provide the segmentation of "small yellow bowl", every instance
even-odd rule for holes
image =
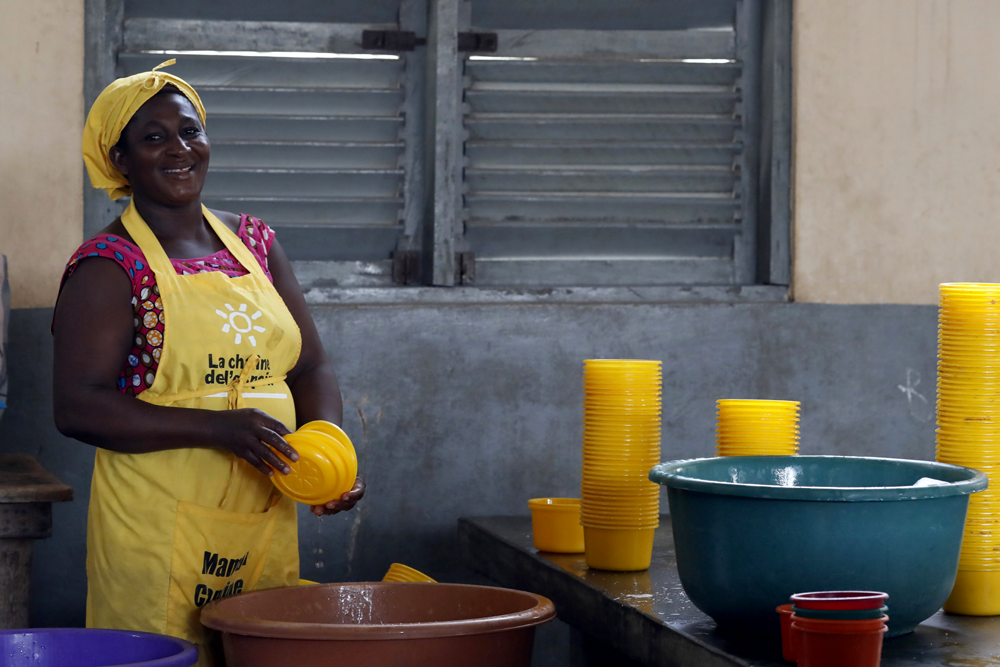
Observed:
[[[353,445],[345,433],[330,422],[312,422],[284,438],[299,454],[299,461],[292,462],[278,452],[279,457],[293,470],[288,476],[277,472],[271,478],[273,483],[282,493],[298,502],[311,505],[319,505],[338,498],[353,487],[357,474],[357,460]],[[316,426],[322,424],[322,430]]]
[[[584,553],[584,531],[579,521],[580,513],[580,500],[573,498],[535,498],[528,501],[532,516],[533,539],[535,548],[541,551],[559,553]]]

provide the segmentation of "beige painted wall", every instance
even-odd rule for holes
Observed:
[[[795,298],[800,301],[839,303],[936,303],[938,283],[952,281],[1000,282],[1000,71],[1000,3],[995,0],[795,0],[795,74],[796,106],[794,262]]]
[[[995,121],[1000,98],[1000,1],[990,0],[795,0],[795,100],[796,108],[794,254],[795,298],[800,301],[839,303],[935,303],[938,282],[971,280],[1000,282],[1000,262],[995,260],[1000,240],[1000,123]],[[3,0],[0,10],[0,113],[5,128],[0,134],[0,251],[8,255],[14,307],[51,306],[63,265],[81,239],[83,174],[78,145],[82,126],[83,0]]]
[[[82,189],[83,167],[80,155],[80,139],[83,123],[83,0],[1,0],[0,5],[0,225],[0,252],[7,255],[13,308],[53,306],[63,266],[82,239]]]

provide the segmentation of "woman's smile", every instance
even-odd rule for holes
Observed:
[[[210,143],[196,111],[190,101],[183,94],[168,92],[155,96],[142,106],[126,127],[122,135],[123,139],[112,151],[112,158],[118,168],[128,179],[135,196],[145,200],[172,207],[198,203],[203,186],[210,157]]]
[[[185,181],[197,177],[196,171],[199,164],[192,164],[187,166],[164,169],[163,171],[171,178],[175,180],[180,180]]]

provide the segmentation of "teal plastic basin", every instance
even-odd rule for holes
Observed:
[[[690,600],[724,629],[754,633],[780,633],[777,606],[787,603],[793,593],[826,590],[874,590],[889,593],[888,637],[908,633],[942,606],[954,585],[969,495],[987,487],[987,475],[972,469],[933,462],[861,457],[813,456],[733,457],[684,460],[659,464],[650,471],[649,479],[666,486],[680,580]],[[923,477],[944,481],[947,485],[913,487]]]

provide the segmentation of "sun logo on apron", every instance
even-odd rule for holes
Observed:
[[[251,315],[246,314],[248,304],[241,304],[238,310],[228,303],[224,306],[231,312],[227,313],[218,308],[215,312],[220,316],[228,321],[222,326],[222,332],[227,334],[231,330],[235,330],[234,344],[241,344],[243,334],[253,331],[261,333],[265,332],[266,328],[254,324],[255,320],[262,316],[262,312],[258,310]],[[257,342],[254,335],[250,333],[247,337],[252,347],[256,347]]]

